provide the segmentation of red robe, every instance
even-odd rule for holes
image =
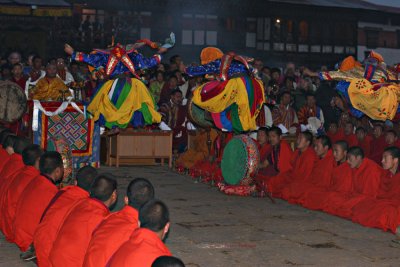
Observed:
[[[2,215],[0,218],[0,225],[4,235],[9,242],[14,242],[14,229],[13,224],[16,212],[18,202],[23,192],[30,182],[35,178],[40,175],[39,170],[31,166],[25,166],[14,178],[9,180],[9,183],[6,187],[4,193],[0,198],[0,210]]]
[[[373,138],[370,143],[370,152],[371,150],[370,156],[369,158],[379,164],[381,163],[382,159],[382,155],[384,150],[386,146],[385,135],[384,137],[383,135],[378,138]]]
[[[10,157],[10,156],[6,150],[0,146],[0,174],[3,168],[6,164]]]
[[[22,194],[17,204],[14,222],[14,242],[17,244],[21,251],[26,251],[33,241],[33,235],[39,223],[43,213],[53,197],[58,191],[58,189],[50,179],[40,175],[35,177],[26,187]]]
[[[367,198],[356,205],[353,209],[353,214],[352,221],[368,227],[380,228],[385,231],[391,231],[396,234],[396,230],[400,223],[400,213],[399,209],[400,203],[400,172],[394,175],[389,172],[386,175],[382,176],[379,192],[376,198]]]
[[[85,254],[87,249],[93,232],[99,224],[109,213],[108,208],[100,201],[93,198],[81,200],[72,210],[66,218],[60,229],[56,239],[53,244],[52,248],[49,255],[49,260],[53,267],[64,266],[62,267],[82,266],[84,261]]]
[[[344,139],[343,140],[347,142],[349,147],[357,146],[358,144],[358,140],[355,134],[352,134],[348,135],[344,135]]]
[[[302,153],[297,149],[292,156],[291,161],[292,169],[286,172],[280,173],[277,176],[273,177],[267,181],[267,188],[272,194],[275,197],[283,198],[282,192],[291,182],[296,181],[302,181],[310,175],[313,169],[315,163],[317,159],[317,157],[312,147],[309,147]]]
[[[345,193],[350,191],[352,187],[352,182],[351,169],[347,162],[346,162],[334,167],[332,171],[331,178],[331,184],[324,188],[320,187],[316,190],[309,191],[304,199],[303,198],[302,204],[305,208],[316,210],[322,210],[326,206],[331,208],[331,203],[335,203],[337,195],[341,195]]]
[[[110,214],[97,228],[93,234],[85,257],[84,267],[90,267],[105,266],[112,256],[119,248],[124,243],[129,240],[129,238],[138,227],[139,222],[138,217],[138,211],[132,207],[127,205],[120,211]]]
[[[7,180],[12,179],[17,172],[21,171],[21,169],[25,166],[23,162],[22,157],[20,154],[15,153],[11,155],[10,155],[9,159],[4,167],[0,173],[0,196],[3,194],[5,187],[8,183]]]
[[[359,140],[357,146],[361,147],[363,149],[364,155],[365,157],[370,158],[371,154],[371,148],[370,146],[372,138],[370,136],[366,136],[364,140],[360,142]]]
[[[334,134],[332,134],[332,133],[328,131],[327,135],[330,139],[332,144],[336,143],[337,141],[344,140],[345,138],[343,129],[339,128],[337,132]]]
[[[318,191],[329,186],[331,182],[332,173],[335,166],[336,166],[336,162],[333,156],[332,150],[328,150],[328,151],[324,158],[318,160],[315,164],[312,172],[310,176],[302,181],[297,181],[290,184],[283,193],[287,192],[288,196],[288,202],[293,203],[304,204],[308,192],[313,191]]]
[[[353,169],[352,172],[353,187],[351,192],[347,194],[342,195],[342,199],[333,209],[332,214],[337,215],[344,218],[351,219],[353,207],[361,201],[368,197],[374,198],[377,196],[381,177],[383,172],[382,168],[374,162],[368,159],[369,158],[364,158],[359,168]]]
[[[107,265],[109,267],[129,267],[133,266],[138,267],[150,267],[154,261],[156,259],[161,256],[171,256],[171,253],[159,237],[153,232],[147,229],[143,228],[139,228],[132,234],[128,241],[123,244],[117,251],[110,260]]]
[[[51,201],[49,205],[46,209],[41,221],[35,231],[33,241],[37,257],[38,265],[42,267],[51,266],[49,259],[49,255],[54,242],[61,227],[65,219],[72,210],[75,205],[83,199],[87,199],[89,197],[89,193],[85,190],[77,186],[67,186],[58,192],[56,195]]]

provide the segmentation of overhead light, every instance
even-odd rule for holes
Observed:
[[[280,18],[276,19],[276,23],[280,23],[282,21],[279,19]]]

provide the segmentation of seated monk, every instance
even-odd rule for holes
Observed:
[[[387,171],[383,177],[380,184],[379,191],[376,198],[366,198],[354,206],[352,221],[368,227],[382,228],[385,231],[390,231],[399,235],[399,231],[400,218],[399,214],[400,198],[400,175],[399,171],[400,149],[392,146],[385,149],[383,154],[382,165],[383,169]]]
[[[209,132],[203,129],[199,129],[194,132],[191,138],[191,144],[188,150],[181,154],[179,156],[176,160],[176,166],[177,166],[189,169],[193,167],[196,163],[200,161],[207,160],[210,153],[212,152],[208,150],[208,133],[212,142],[217,136],[217,131],[211,128]]]
[[[67,87],[61,78],[57,77],[57,68],[55,64],[51,64],[49,63],[46,67],[46,76],[38,80],[37,84],[35,86],[32,91],[32,99],[36,100],[45,101],[63,101],[63,95],[62,91],[65,91],[65,97],[71,96],[71,94]]]
[[[84,166],[77,171],[75,185],[68,186],[61,189],[51,201],[42,216],[40,223],[36,229],[33,239],[33,244],[37,259],[38,265],[43,267],[50,266],[49,257],[50,251],[64,220],[76,204],[80,202],[81,200],[89,198],[89,190],[95,178],[98,174],[97,170],[90,166]],[[33,252],[31,255],[27,254],[24,258],[26,260],[34,258]]]
[[[23,161],[25,165],[13,178],[8,180],[8,184],[4,186],[4,190],[2,195],[0,197],[0,212],[2,215],[0,218],[0,226],[4,235],[9,242],[14,242],[14,231],[13,224],[16,212],[17,205],[20,198],[27,185],[36,177],[40,175],[39,168],[39,162],[41,155],[42,157],[43,151],[39,145],[30,145],[22,151],[22,155]]]
[[[336,205],[329,208],[329,212],[340,217],[351,219],[353,207],[361,201],[369,197],[375,198],[378,192],[380,181],[383,171],[381,167],[369,159],[364,157],[364,153],[360,147],[351,147],[347,153],[347,161],[352,169],[353,188],[350,192],[341,196],[341,201],[337,202]]]
[[[0,174],[3,168],[6,164],[9,159],[10,155],[7,151],[2,145],[6,137],[12,133],[9,129],[5,128],[1,128],[3,129],[0,129]]]
[[[384,129],[382,125],[380,124],[375,124],[373,128],[372,136],[373,138],[370,143],[370,151],[371,151],[370,155],[370,159],[374,161],[378,164],[381,164],[382,157],[383,151],[386,146],[385,137],[383,133]]]
[[[10,155],[9,159],[3,169],[0,173],[0,200],[4,196],[5,192],[12,180],[25,166],[22,157],[22,153],[25,148],[30,144],[29,140],[25,138],[14,136],[16,135],[8,135],[2,144],[5,149]]]
[[[140,228],[134,231],[130,237],[115,253],[107,264],[108,267],[126,267],[130,266],[141,267],[150,267],[154,260],[161,256],[171,256],[170,252],[163,242],[163,241],[169,230],[170,223],[169,220],[169,212],[167,206],[162,202],[158,200],[151,200],[142,207],[139,212],[139,220],[141,223]]]
[[[88,247],[93,232],[100,223],[109,213],[109,207],[115,204],[117,197],[117,181],[106,174],[100,174],[95,180],[90,190],[90,198],[82,200],[76,204],[64,220],[50,251],[49,260],[52,267],[65,266],[82,266],[84,261],[86,251]]]
[[[331,143],[330,139],[325,135],[317,137],[314,143],[314,149],[318,159],[315,164],[312,172],[308,178],[303,179],[300,181],[293,181],[283,192],[284,195],[287,191],[287,198],[289,203],[303,204],[308,192],[313,191],[317,191],[321,189],[329,186],[331,182],[331,178],[333,170],[336,164],[331,148]]]
[[[178,153],[182,153],[186,150],[187,144],[187,130],[186,126],[187,118],[187,107],[182,105],[183,97],[182,93],[178,88],[170,93],[170,101],[161,105],[159,110],[162,115],[162,120],[172,129],[173,133],[173,150]]]
[[[399,142],[398,137],[396,131],[392,130],[387,130],[385,134],[385,138],[386,146],[384,147],[389,147],[394,146],[400,148],[400,140]]]
[[[318,210],[322,210],[325,206],[330,207],[331,205],[335,205],[336,195],[341,195],[346,193],[350,191],[352,187],[352,182],[351,169],[347,162],[346,163],[348,146],[347,142],[343,141],[337,141],[333,146],[333,156],[336,162],[336,165],[333,169],[331,175],[331,183],[325,187],[319,187],[309,191],[302,200],[302,205],[309,209]]]
[[[358,142],[356,135],[352,132],[354,132],[354,126],[352,122],[348,121],[345,123],[344,130],[344,135],[343,140],[346,141],[349,147],[357,146]]]
[[[338,128],[338,123],[336,122],[331,122],[328,129],[327,135],[330,139],[332,144],[333,143],[337,143],[336,142],[344,139],[344,132],[342,128]]]
[[[274,126],[269,129],[268,134],[268,139],[271,146],[271,152],[266,155],[266,161],[264,161],[264,168],[260,167],[259,171],[256,178],[257,182],[261,182],[264,181],[264,183],[271,177],[276,175],[281,172],[285,172],[291,170],[290,159],[293,153],[290,145],[286,141],[282,139],[282,130],[278,127]]]
[[[152,263],[151,267],[185,267],[184,263],[179,259],[175,257],[171,256],[160,256]]]
[[[371,137],[367,135],[367,134],[364,128],[362,127],[358,127],[356,130],[356,135],[358,142],[357,146],[361,147],[364,152],[365,157],[369,158],[370,156],[370,149]]]
[[[105,266],[111,257],[118,249],[122,244],[129,240],[129,238],[132,234],[140,225],[139,218],[139,208],[154,198],[154,187],[147,179],[141,178],[136,178],[128,184],[127,193],[124,200],[125,202],[125,207],[119,211],[111,214],[101,222],[93,234],[85,256],[85,260],[83,266],[90,267]]]
[[[17,203],[13,226],[14,230],[14,242],[23,252],[27,251],[33,241],[33,235],[39,223],[43,213],[53,197],[54,197],[59,190],[55,184],[61,180],[64,172],[63,161],[61,156],[58,152],[52,151],[50,152],[46,152],[40,157],[39,168],[41,175],[35,177],[26,187],[22,193],[20,198]]]
[[[271,192],[272,196],[282,198],[282,192],[291,182],[296,181],[300,181],[304,179],[310,175],[312,171],[317,158],[316,154],[311,146],[313,138],[313,136],[310,132],[306,131],[299,134],[296,142],[297,148],[292,157],[290,161],[292,169],[286,172],[281,172],[267,181],[267,190]]]

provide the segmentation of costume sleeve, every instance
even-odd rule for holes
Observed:
[[[160,64],[161,60],[161,55],[157,54],[153,56],[150,58],[145,58],[142,54],[138,53],[130,53],[129,56],[132,60],[134,62],[135,68],[136,69],[145,69],[152,68]]]
[[[186,68],[186,73],[190,76],[199,76],[207,74],[212,74],[219,73],[219,69],[221,61],[219,60],[215,60],[217,61],[210,62],[210,63],[198,66],[190,66]]]
[[[95,52],[90,54],[86,54],[81,52],[73,52],[73,54],[71,56],[72,59],[79,62],[83,62],[88,64],[96,68],[101,67],[105,67],[108,61],[108,55],[101,53]]]

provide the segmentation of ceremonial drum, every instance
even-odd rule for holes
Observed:
[[[56,151],[60,153],[62,157],[64,169],[64,175],[61,182],[63,186],[67,185],[71,185],[73,182],[74,173],[72,157],[72,151],[68,142],[67,138],[61,135],[56,136],[58,137],[51,137],[48,139],[47,150],[50,151]]]
[[[6,81],[2,81],[0,84],[0,121],[7,123],[12,123],[17,121],[21,119],[26,110],[27,106],[27,101],[26,96],[22,88],[16,84],[12,82]]]
[[[223,154],[221,165],[222,175],[226,183],[232,185],[250,185],[253,181],[254,176],[257,174],[260,158],[259,151],[257,145],[254,140],[250,137],[246,135],[238,135],[231,139],[227,144],[224,149]]]
[[[188,117],[190,121],[191,121],[198,126],[202,128],[208,129],[214,126],[211,116],[208,112],[194,104],[192,100],[193,99],[190,99],[187,104],[188,108]]]

